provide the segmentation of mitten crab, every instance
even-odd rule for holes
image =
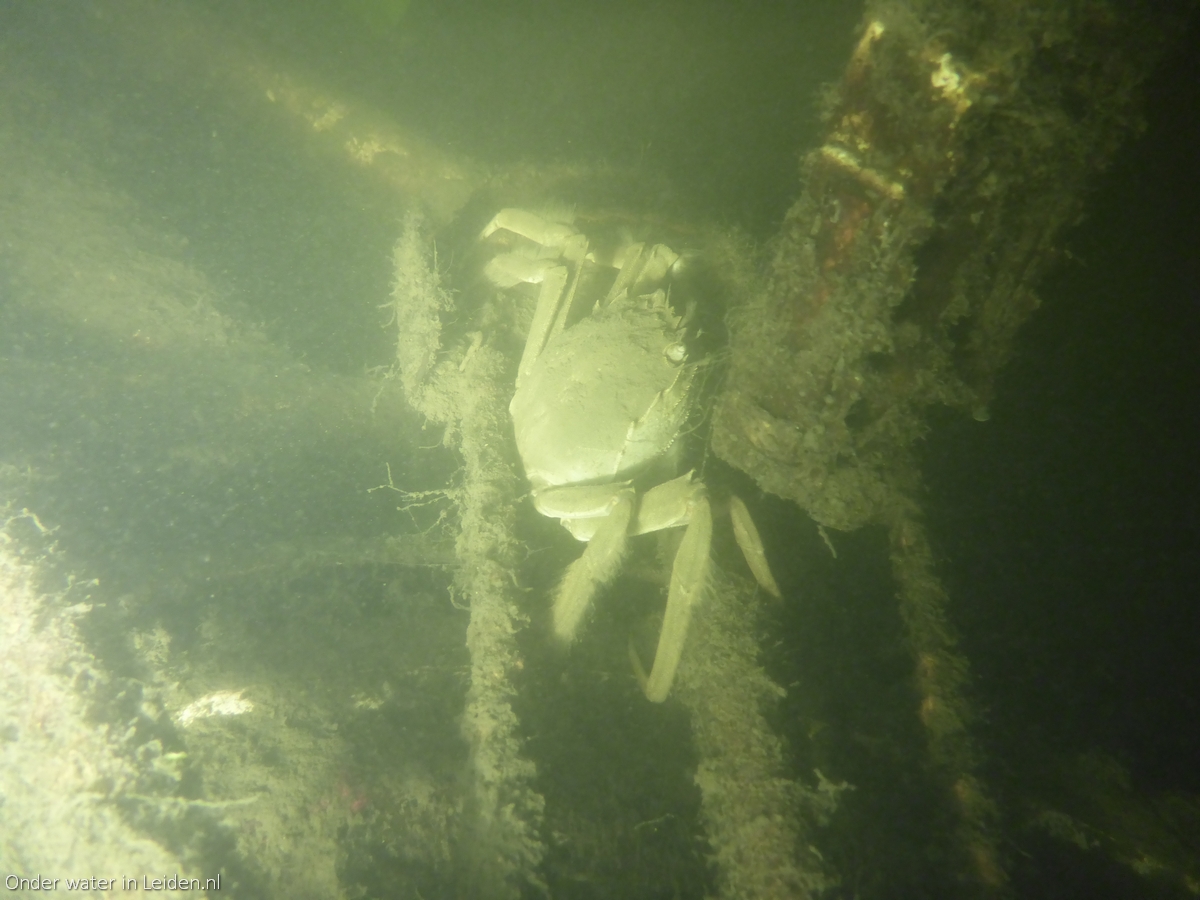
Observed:
[[[658,703],[668,697],[684,647],[692,612],[708,585],[713,514],[705,485],[689,472],[677,475],[678,437],[689,421],[697,365],[689,360],[685,323],[670,306],[667,289],[680,256],[663,244],[630,243],[612,256],[615,279],[586,316],[572,316],[572,306],[590,294],[580,283],[594,283],[600,266],[585,237],[569,224],[513,208],[501,210],[481,233],[485,239],[501,230],[513,236],[510,248],[489,260],[484,273],[493,284],[506,289],[523,283],[538,284],[538,301],[520,364],[510,409],[518,448],[538,512],[559,520],[577,539],[588,543],[582,556],[568,568],[553,604],[553,630],[563,641],[572,642],[598,589],[619,574],[629,537],[676,527],[686,528],[672,565],[666,611],[652,667],[648,677],[632,649],[630,654],[647,698]],[[758,534],[741,501],[730,499],[736,539],[763,588],[778,596]]]

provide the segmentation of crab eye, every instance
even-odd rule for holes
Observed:
[[[681,342],[676,342],[668,345],[663,352],[667,359],[676,364],[684,362],[687,356],[687,350],[686,345]]]

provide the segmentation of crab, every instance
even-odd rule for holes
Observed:
[[[519,367],[510,409],[517,445],[537,511],[559,521],[587,548],[568,568],[553,600],[553,632],[566,643],[573,642],[598,590],[619,574],[630,537],[675,528],[685,529],[672,563],[665,616],[649,676],[631,645],[630,656],[646,698],[659,703],[669,695],[684,648],[692,612],[708,585],[713,516],[707,488],[691,471],[677,475],[679,436],[689,419],[697,365],[689,362],[685,323],[670,306],[666,286],[681,257],[664,244],[630,243],[611,256],[616,279],[590,312],[574,321],[572,306],[588,292],[579,285],[596,281],[600,266],[585,237],[569,224],[512,207],[498,212],[481,233],[485,240],[500,230],[518,236],[511,250],[492,257],[484,273],[496,287],[511,288],[522,283],[539,285],[537,303]],[[743,503],[734,496],[729,503],[735,535],[753,573],[766,591],[779,596],[758,533]]]

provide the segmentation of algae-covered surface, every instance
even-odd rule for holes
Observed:
[[[1115,66],[1092,70],[1070,41],[1108,32],[1120,4],[1067,4],[1008,62],[966,53],[969,41],[1012,39],[1032,12],[987,35],[934,4],[766,4],[322,3],[93,1],[0,9],[0,854],[0,878],[195,878],[210,897],[412,898],[1177,897],[1197,892],[1197,605],[1196,388],[1196,63],[1172,54],[1139,94],[1088,104],[1045,87],[1067,72],[1073,92],[1111,83]],[[521,244],[477,240],[498,209],[517,206],[566,222],[592,240],[591,276],[629,242],[663,242],[683,256],[668,297],[686,330],[694,407],[667,463],[703,479],[713,500],[713,570],[666,702],[647,702],[630,659],[654,653],[678,534],[638,535],[568,649],[553,638],[550,598],[581,545],[533,507],[507,412],[538,288],[489,284],[487,260]],[[1088,219],[1034,240],[1040,166],[1094,151],[1113,167],[1057,186]],[[783,598],[756,589],[724,512],[732,493],[747,502]],[[913,138],[895,121],[853,115],[862,85],[876,85],[868,110],[922,108],[950,130],[906,157],[884,141]],[[1039,276],[1012,296],[985,276],[1036,244]],[[872,49],[934,73],[919,84],[863,73]],[[971,71],[1057,59],[988,95]],[[1040,132],[1030,108],[1006,103],[1024,85],[1060,117]],[[772,433],[737,431],[755,402],[772,411]],[[1111,137],[1103,149],[1055,144],[1054,133]],[[963,30],[901,53],[938,21]],[[1141,115],[1146,131],[1122,153],[1110,152]],[[988,241],[965,240],[977,211]]]

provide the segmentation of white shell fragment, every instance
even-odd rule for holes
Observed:
[[[192,702],[180,712],[176,718],[179,725],[186,728],[192,724],[195,720],[220,716],[233,716],[245,714],[253,710],[254,706],[252,702],[242,696],[243,690],[234,691],[224,690],[212,693]]]

